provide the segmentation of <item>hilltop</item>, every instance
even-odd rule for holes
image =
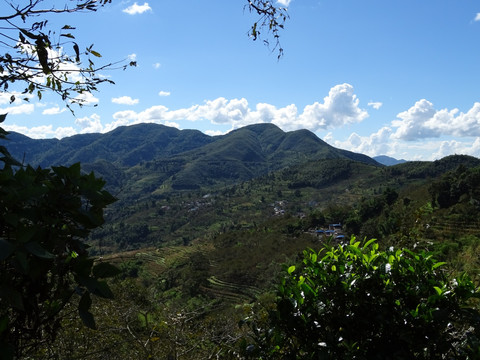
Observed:
[[[221,136],[208,136],[196,130],[183,130],[156,124],[140,124],[126,127],[120,127],[105,134],[84,134],[60,139],[35,140],[12,132],[6,145],[13,156],[35,166],[69,165],[80,161],[85,170],[92,171],[103,177],[114,191],[123,188],[136,193],[167,192],[173,190],[194,190],[205,186],[224,185],[249,180],[276,170],[314,160],[325,159],[348,159],[377,166],[382,166],[373,159],[367,156],[332,147],[307,130],[285,132],[272,124],[260,124],[247,126]]]

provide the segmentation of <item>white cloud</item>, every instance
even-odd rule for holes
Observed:
[[[88,105],[93,105],[99,103],[99,99],[95,97],[92,93],[86,92],[85,92],[76,96],[74,99],[76,101],[83,105],[90,106]]]
[[[91,116],[87,117],[79,118],[75,120],[75,124],[81,127],[81,129],[80,133],[99,133],[103,132],[103,127],[100,120],[100,116],[96,114],[92,114]]]
[[[0,114],[16,115],[29,114],[33,113],[35,109],[35,108],[34,104],[22,104],[20,105],[15,105],[4,108],[0,108]]]
[[[9,104],[9,105],[13,104],[17,104],[18,105],[24,102],[23,98],[24,99],[30,99],[34,97],[34,95],[30,94],[25,94],[18,92],[13,91],[15,92],[0,92],[0,105],[4,105]],[[14,95],[15,99],[13,103],[11,103],[11,97]]]
[[[326,129],[344,126],[348,124],[361,122],[368,117],[368,112],[359,108],[359,100],[353,92],[353,87],[349,84],[346,83],[337,85],[330,89],[329,95],[324,98],[323,104],[316,102],[314,104],[306,106],[303,113],[299,117],[302,127],[315,131],[322,129]]]
[[[292,0],[277,0],[277,2],[283,6],[288,7]]]
[[[372,107],[376,110],[380,109],[380,107],[384,104],[381,102],[374,102],[372,101],[367,104],[367,105]]]
[[[392,131],[389,127],[383,127],[376,132],[367,136],[361,136],[355,133],[351,134],[346,141],[335,141],[330,133],[323,139],[327,142],[336,147],[372,156],[381,155],[393,155],[397,152],[398,141],[392,141],[391,137]]]
[[[158,94],[159,96],[164,97],[170,96],[172,94],[168,91],[160,91]]]
[[[130,6],[122,11],[130,15],[140,14],[144,13],[148,11],[152,11],[152,9],[146,1],[143,5],[138,5],[136,1],[134,4]]]
[[[115,120],[124,120],[128,119],[131,123],[148,122],[164,123],[166,121],[197,121],[204,120],[209,121],[213,124],[229,124],[234,128],[257,123],[273,123],[285,130],[291,130],[306,128],[312,131],[339,127],[364,120],[369,114],[358,106],[359,101],[353,91],[353,87],[347,83],[333,87],[325,98],[323,103],[315,103],[305,107],[303,113],[299,114],[297,107],[293,104],[280,108],[270,104],[260,103],[256,105],[255,109],[251,109],[246,99],[228,99],[221,97],[214,100],[207,100],[202,104],[176,110],[171,110],[162,105],[157,105],[138,113],[131,111],[120,111],[113,115]],[[167,91],[158,93],[166,95]]]
[[[473,156],[480,157],[480,137],[476,137],[473,142],[464,142],[456,140],[450,140],[442,141],[437,145],[436,149],[433,153],[433,159],[439,159],[452,154],[464,154]]]
[[[77,131],[72,127],[58,127],[55,131],[55,137],[59,139],[70,136],[76,135],[77,133]]]
[[[130,53],[127,57],[128,60],[131,61],[136,61],[137,57],[137,54],[133,53],[131,55]]]
[[[123,97],[112,98],[112,103],[120,104],[125,105],[135,105],[139,103],[139,101],[138,99],[134,99],[129,96],[121,96]]]
[[[477,13],[475,17],[474,21],[480,21],[480,13]]]
[[[14,124],[12,125],[4,125],[5,130],[10,131],[21,133],[29,137],[34,139],[57,138],[61,138],[73,135],[77,133],[72,127],[59,127],[53,131],[53,125],[45,125],[28,128],[24,126],[19,126]]]
[[[60,114],[66,111],[68,109],[64,108],[60,108],[59,106],[57,106],[43,110],[42,115],[55,115]]]
[[[206,130],[204,133],[210,136],[217,136],[224,135],[232,130],[223,131],[219,130]]]
[[[159,69],[161,67],[161,63],[157,62],[158,63],[154,63],[153,66],[155,69]]]
[[[163,124],[170,127],[174,127],[175,128],[180,129],[180,125],[178,123],[174,122],[167,121]]]
[[[456,108],[449,110],[448,109],[436,110],[431,102],[422,99],[409,109],[398,114],[396,120],[392,121],[392,127],[396,128],[394,138],[410,141],[427,138],[435,138],[444,135],[448,136],[467,137],[475,137],[480,136],[480,103],[476,102],[466,113],[461,112]]]

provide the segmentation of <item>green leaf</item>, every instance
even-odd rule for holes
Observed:
[[[78,306],[79,315],[81,319],[85,326],[89,327],[88,328],[96,330],[97,329],[93,314],[89,311],[92,303],[89,292],[85,292],[82,296]]]
[[[112,299],[114,298],[114,296],[108,285],[105,281],[100,281],[94,278],[90,277],[84,277],[80,276],[79,275],[78,280],[81,285],[86,286],[89,292],[97,296],[99,296],[103,298]]]
[[[16,236],[17,240],[21,243],[27,243],[33,238],[36,233],[37,230],[34,228],[22,226],[22,224],[20,224],[20,226],[17,230]]]
[[[40,258],[49,259],[53,259],[55,256],[42,247],[38,242],[29,242],[24,245],[25,248],[32,254]]]
[[[76,62],[80,62],[80,58],[79,47],[77,43],[74,43],[73,46],[74,52],[75,50],[76,58]]]
[[[364,249],[368,248],[370,245],[376,241],[377,241],[376,239],[372,239],[365,243],[364,247],[363,245]]]
[[[448,263],[445,262],[439,262],[435,263],[432,267],[432,269],[435,269]]]
[[[7,331],[8,325],[8,318],[9,317],[5,316],[1,318],[0,319],[0,334],[2,334],[6,329]]]
[[[118,275],[121,271],[120,269],[109,263],[103,262],[94,266],[92,270],[93,276],[96,278],[109,278]]]
[[[0,261],[4,261],[7,258],[13,253],[14,249],[13,245],[8,241],[6,239],[0,238]]]
[[[436,291],[438,295],[442,295],[442,291],[443,293],[442,289],[436,286],[434,286],[434,288]]]
[[[0,287],[0,298],[12,307],[22,311],[26,310],[25,309],[23,303],[23,298],[21,294],[16,290],[11,288],[4,287]]]
[[[90,53],[95,56],[97,57],[101,57],[103,56],[99,53],[93,50],[90,50]]]
[[[389,255],[388,259],[388,263],[392,265],[395,261],[395,257],[393,255]]]
[[[103,298],[109,299],[113,299],[114,297],[114,295],[107,283],[104,281],[98,281],[97,284],[96,288],[97,290],[94,294]]]
[[[290,266],[287,271],[289,275],[290,274],[291,275],[295,270],[295,266]]]

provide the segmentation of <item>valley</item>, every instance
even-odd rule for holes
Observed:
[[[362,239],[376,238],[381,248],[425,248],[438,259],[449,263],[448,271],[457,274],[466,271],[475,279],[479,280],[480,236],[480,159],[456,154],[433,162],[407,162],[386,166],[364,155],[333,148],[308,131],[284,132],[272,125],[263,124],[246,127],[220,137],[208,137],[196,131],[178,130],[157,125],[145,124],[114,130],[114,134],[79,135],[61,140],[33,140],[12,133],[7,146],[14,156],[34,165],[82,163],[82,171],[93,172],[105,180],[107,188],[118,200],[106,208],[104,224],[89,235],[89,251],[97,263],[108,262],[120,268],[120,274],[109,281],[116,298],[112,302],[100,299],[92,304],[99,330],[96,334],[85,328],[81,332],[89,352],[104,355],[107,350],[118,359],[145,354],[165,355],[172,352],[172,345],[185,352],[184,359],[200,358],[187,354],[189,349],[207,359],[207,353],[218,351],[226,358],[234,358],[235,350],[245,331],[235,324],[254,306],[272,306],[279,276],[287,266],[298,262],[305,248],[320,249],[323,244],[336,241],[317,236],[315,231],[333,224],[341,224],[346,244],[352,236]],[[56,350],[78,352],[65,343],[79,320],[69,316],[65,321],[64,332],[54,346]],[[136,345],[115,347],[133,340]],[[101,337],[101,342],[92,341],[95,336]]]

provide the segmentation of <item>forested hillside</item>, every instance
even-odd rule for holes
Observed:
[[[478,280],[480,223],[480,159],[467,156],[450,156],[434,162],[408,162],[386,167],[363,155],[332,148],[307,131],[286,133],[271,125],[251,126],[220,137],[206,137],[200,133],[147,125],[119,129],[115,136],[123,141],[118,141],[108,134],[79,136],[64,140],[38,141],[14,135],[8,147],[46,154],[42,161],[46,161],[62,147],[61,161],[88,160],[82,168],[103,175],[117,200],[106,208],[104,224],[89,235],[90,254],[95,256],[95,266],[108,262],[118,267],[121,272],[108,281],[116,300],[97,299],[91,303],[91,313],[98,325],[96,331],[81,326],[67,306],[60,333],[47,352],[77,357],[126,359],[147,356],[165,357],[175,353],[185,359],[207,358],[214,352],[224,358],[237,358],[246,346],[243,342],[253,336],[245,326],[238,327],[238,322],[275,306],[275,290],[284,265],[297,264],[305,248],[319,249],[326,244],[346,245],[354,235],[359,239],[376,238],[380,249],[400,248],[425,249],[438,260],[447,262],[449,274],[467,273]],[[113,150],[108,159],[102,159],[102,151]]]
[[[449,262],[448,272],[454,275],[466,271],[474,278],[478,278],[480,252],[478,216],[480,212],[480,159],[467,156],[452,156],[433,162],[411,162],[385,167],[366,157],[332,148],[308,132],[285,133],[273,126],[257,125],[238,130],[229,136],[209,138],[192,131],[186,134],[198,140],[196,150],[178,150],[177,144],[185,144],[177,130],[159,129],[177,135],[166,140],[150,140],[151,147],[163,141],[159,156],[127,167],[124,154],[113,161],[101,160],[86,164],[83,168],[103,174],[118,200],[106,209],[104,224],[89,236],[90,253],[96,257],[96,266],[107,262],[118,267],[121,272],[108,282],[115,300],[97,299],[91,303],[91,313],[99,327],[96,331],[82,327],[67,306],[61,332],[45,353],[94,358],[127,358],[147,356],[165,357],[176,353],[180,359],[208,358],[214,352],[224,358],[236,358],[246,349],[244,341],[254,338],[248,327],[238,327],[238,322],[275,306],[275,290],[284,265],[296,264],[305,248],[319,249],[326,244],[347,244],[352,236],[362,239],[377,238],[380,249],[408,247],[427,250],[439,260]],[[134,138],[131,131],[138,132],[141,128],[120,129]],[[336,224],[332,238],[324,232]],[[94,135],[85,139],[95,139],[97,152],[100,136]],[[82,156],[82,151],[76,151],[74,156]],[[172,156],[166,158],[166,147]],[[55,140],[43,144],[57,144]]]
[[[16,133],[10,134],[9,141],[3,142],[14,157],[34,166],[70,165],[80,161],[86,171],[93,170],[105,179],[110,189],[114,192],[121,190],[134,193],[138,196],[144,193],[159,192],[168,192],[172,190],[193,190],[207,186],[231,184],[249,180],[287,166],[299,164],[309,160],[333,158],[350,159],[370,164],[381,165],[367,156],[335,148],[325,143],[310,131],[305,130],[285,132],[272,124],[260,124],[245,127],[221,136],[211,137],[195,130],[182,130],[154,124],[141,124],[132,126],[118,128],[106,134],[90,134],[78,135],[62,139],[35,140]]]
[[[224,186],[146,195],[133,201],[131,197],[122,198],[109,209],[107,221],[103,228],[93,234],[91,241],[95,253],[120,267],[123,272],[111,283],[118,298],[114,306],[106,302],[95,302],[95,315],[99,324],[104,324],[99,334],[83,329],[85,345],[91,352],[110,352],[121,358],[143,354],[167,354],[177,351],[186,359],[218,352],[225,358],[234,358],[240,349],[248,327],[238,327],[237,322],[245,317],[255,307],[269,308],[275,302],[273,295],[283,264],[295,264],[305,248],[319,249],[328,238],[316,231],[334,223],[342,225],[341,234],[347,237],[335,241],[345,244],[354,233],[359,239],[377,237],[380,248],[427,249],[438,261],[447,261],[449,274],[458,274],[465,271],[478,280],[480,249],[479,240],[480,190],[479,186],[480,160],[466,156],[452,156],[433,162],[414,162],[388,167],[381,167],[344,159],[331,159],[312,161],[271,172],[251,180]],[[56,346],[65,351],[70,351],[78,345],[59,342]],[[65,341],[73,324],[69,324],[59,341]],[[113,348],[114,344],[124,344],[137,338],[133,345]],[[114,333],[113,328],[124,329]]]

